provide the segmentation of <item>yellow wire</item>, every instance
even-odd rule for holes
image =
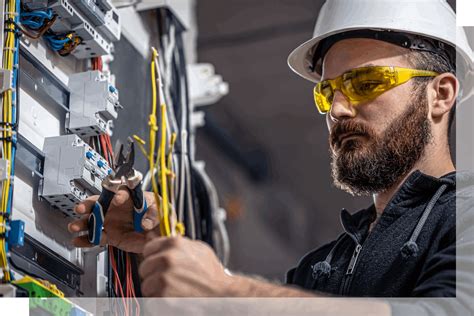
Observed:
[[[133,136],[143,154],[147,157],[149,164],[149,171],[151,178],[152,189],[157,205],[160,205],[158,215],[160,232],[162,236],[173,236],[176,229],[182,234],[184,231],[184,227],[174,227],[171,224],[172,218],[170,215],[171,212],[169,203],[170,199],[174,200],[174,196],[169,191],[173,184],[167,182],[175,176],[172,172],[172,161],[171,157],[172,149],[177,138],[175,133],[171,134],[170,145],[170,153],[166,153],[167,135],[167,117],[166,104],[162,99],[158,97],[158,88],[160,77],[157,68],[158,53],[155,48],[152,48],[152,56],[150,65],[151,77],[152,99],[151,113],[148,120],[149,130],[149,137],[148,152],[144,146],[146,142],[136,135]],[[160,122],[161,126],[158,129],[157,120],[157,116],[158,102],[160,102]],[[160,129],[160,145],[156,149],[157,133]],[[159,166],[159,181],[155,176],[155,168]],[[155,158],[155,151],[158,151],[158,162]],[[162,199],[160,204],[160,194]]]
[[[157,56],[157,51],[152,47],[152,58],[150,67],[151,71],[152,100],[152,112],[149,116],[149,120],[148,124],[150,129],[149,132],[149,148],[148,155],[149,167],[149,171],[152,176],[151,178],[152,188],[157,205],[159,205],[159,201],[158,186],[154,177],[153,174],[155,167],[154,153],[155,149],[156,139],[156,134],[158,129],[156,121],[157,121],[156,115],[157,101],[156,73],[155,70],[155,63]]]
[[[145,141],[138,136],[137,135],[133,135],[133,139],[137,141],[136,143],[138,144],[140,150],[145,157],[146,158],[148,158],[148,154],[144,146],[146,144]]]
[[[160,107],[161,107],[161,139],[159,152],[160,156],[160,184],[162,196],[162,206],[163,212],[162,225],[166,236],[171,236],[169,217],[168,193],[167,176],[168,172],[166,162],[166,138],[167,134],[166,129],[166,106],[163,102]]]
[[[151,179],[152,187],[157,205],[159,202],[159,189],[158,184],[154,175],[154,171],[156,163],[154,155],[156,146],[156,135],[158,130],[156,113],[157,115],[157,104],[158,100],[157,93],[157,81],[156,64],[158,56],[156,49],[152,48],[152,59],[150,64],[152,85],[152,113],[150,114],[148,123],[150,128],[149,137],[149,149],[148,153],[149,167],[149,171],[152,176]],[[163,176],[161,176],[160,186],[162,197],[162,201],[159,213],[160,230],[162,236],[171,236],[171,231],[169,221],[168,199],[166,181],[163,183]],[[161,109],[161,136],[160,151],[163,145],[166,145],[166,115],[163,115],[163,108],[166,112],[166,106],[164,103],[160,105]],[[163,163],[160,158],[160,173],[166,177],[166,164],[163,169]]]
[[[4,155],[2,158],[7,160],[8,162],[6,171],[8,176],[4,182],[2,187],[1,210],[2,214],[5,214],[7,210],[10,191],[11,180],[9,176],[11,174],[12,154],[12,143],[9,141],[3,141],[2,143]],[[15,26],[11,23],[6,23],[5,28],[5,41],[3,55],[3,68],[9,70],[13,71],[14,64],[15,34]],[[3,93],[2,108],[2,120],[6,123],[13,123],[12,102],[12,90],[10,89]],[[10,271],[8,265],[8,261],[6,253],[6,239],[2,237],[0,245],[0,266],[3,271],[4,281],[9,282],[10,280]],[[13,20],[15,19],[16,11],[16,0],[9,0],[8,5],[5,11],[9,12],[6,19]],[[4,124],[2,134],[4,140],[13,136],[11,124],[8,125]],[[6,217],[2,215],[1,218],[0,232],[5,236],[6,230]]]

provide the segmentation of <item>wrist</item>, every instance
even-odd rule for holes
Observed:
[[[252,296],[248,293],[251,287],[250,283],[251,279],[245,277],[240,275],[234,275],[226,273],[226,278],[224,284],[223,296],[228,297],[245,297]]]

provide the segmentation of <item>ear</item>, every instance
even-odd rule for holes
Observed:
[[[444,73],[437,76],[428,86],[428,99],[431,109],[431,115],[433,120],[436,121],[442,118],[444,115],[449,113],[451,109],[454,105],[459,91],[459,83],[456,77],[451,73]]]

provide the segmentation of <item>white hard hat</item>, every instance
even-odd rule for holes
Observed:
[[[321,68],[316,65],[317,61],[321,62],[323,56],[319,56],[323,40],[346,34],[353,34],[358,32],[369,31],[373,34],[404,34],[413,38],[424,38],[433,40],[433,47],[438,50],[443,50],[446,44],[456,49],[458,54],[458,65],[462,65],[465,71],[472,70],[472,51],[463,28],[456,26],[456,15],[446,0],[329,0],[323,5],[316,23],[313,38],[295,49],[288,58],[288,63],[291,69],[299,75],[313,82],[318,82],[321,78]],[[410,43],[407,48],[425,47],[424,44]],[[399,38],[391,41],[398,42]]]

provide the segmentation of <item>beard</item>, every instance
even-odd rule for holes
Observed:
[[[330,137],[330,143],[332,160],[331,165],[334,184],[339,188],[353,195],[369,195],[386,191],[409,172],[422,156],[425,148],[432,138],[431,126],[427,118],[428,110],[428,103],[425,95],[421,93],[416,93],[405,112],[393,120],[380,137],[370,128],[362,124],[351,121],[340,121],[333,126]],[[349,138],[341,143],[339,137],[345,133],[355,134],[361,137]]]

